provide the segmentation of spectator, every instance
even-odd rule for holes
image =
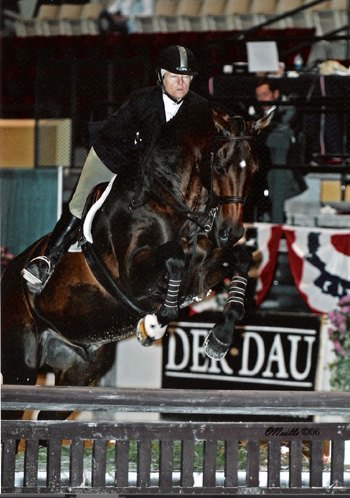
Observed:
[[[135,31],[134,15],[138,16],[143,15],[152,16],[154,12],[154,0],[114,0],[107,8],[102,11],[99,20],[100,32],[103,34],[107,34],[113,32],[119,32],[122,34],[133,32]]]
[[[269,221],[273,223],[281,223],[285,222],[284,201],[299,194],[305,190],[305,183],[302,175],[293,169],[269,169],[270,165],[292,165],[304,164],[303,143],[303,136],[299,131],[298,118],[295,107],[289,104],[287,98],[281,94],[277,84],[278,79],[272,80],[263,77],[258,79],[255,85],[255,95],[259,104],[254,112],[256,118],[263,114],[271,111],[273,106],[276,106],[273,118],[268,128],[261,133],[260,140],[260,155],[261,173],[256,182],[255,186],[265,192],[267,187],[270,202],[270,206],[265,198],[263,207],[271,212],[260,215],[261,221]],[[263,198],[265,193],[259,193]]]

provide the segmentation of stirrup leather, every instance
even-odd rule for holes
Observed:
[[[22,269],[21,273],[24,279],[28,282],[33,285],[41,285],[45,283],[45,281],[50,274],[51,272],[51,263],[50,259],[45,256],[38,256],[30,261],[27,266],[27,267]],[[31,265],[37,261],[37,260],[44,261],[47,265],[47,269],[46,274],[43,279],[44,281],[40,280],[40,278],[32,273],[28,267],[30,268]]]

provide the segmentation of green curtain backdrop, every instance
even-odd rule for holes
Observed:
[[[62,173],[61,168],[29,169],[19,169],[0,169],[1,218],[1,245],[7,247],[12,254],[17,255],[42,236],[52,230],[57,220],[61,202],[62,186]]]

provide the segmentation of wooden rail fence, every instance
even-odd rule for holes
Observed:
[[[350,495],[350,462],[346,460],[346,449],[350,441],[350,424],[346,422],[322,422],[322,416],[350,416],[350,393],[316,392],[197,390],[147,390],[100,388],[3,386],[1,391],[3,413],[14,410],[77,410],[87,412],[156,412],[168,415],[166,420],[143,422],[120,422],[103,420],[103,415],[87,420],[9,420],[9,416],[2,421],[2,494],[29,493],[34,494],[53,493],[77,496],[81,494],[146,495],[244,495],[251,494],[272,495]],[[240,422],[222,421],[190,421],[195,414],[240,415]],[[269,422],[245,421],[247,415],[269,416]],[[281,416],[295,417],[295,421],[281,422]],[[178,420],[177,414],[187,415],[186,420]]]

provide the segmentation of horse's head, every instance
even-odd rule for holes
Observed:
[[[228,115],[213,111],[214,122],[216,130],[213,149],[211,153],[211,187],[213,205],[218,207],[215,232],[216,241],[220,247],[232,246],[243,236],[243,208],[254,174],[258,168],[258,163],[254,148],[254,135],[269,124],[272,118],[271,114],[257,121],[246,121],[240,116],[231,117]]]

